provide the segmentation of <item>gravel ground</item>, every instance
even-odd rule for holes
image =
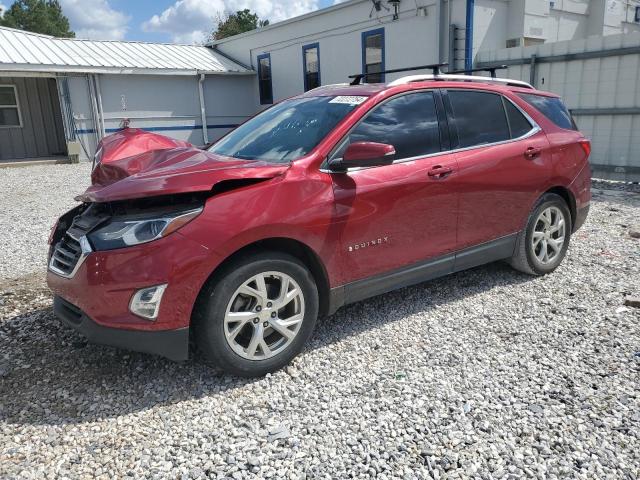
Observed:
[[[321,322],[307,350],[287,370],[252,381],[214,374],[198,357],[180,365],[158,358],[86,344],[80,336],[58,324],[50,311],[51,298],[42,282],[43,246],[53,217],[68,207],[87,174],[77,167],[62,167],[64,172],[44,168],[0,171],[0,196],[12,206],[0,214],[3,245],[21,244],[17,253],[1,258],[4,281],[0,280],[0,478],[373,478],[603,478],[638,479],[640,470],[640,309],[623,305],[627,296],[640,294],[640,240],[630,237],[630,228],[640,220],[640,193],[595,189],[590,220],[573,238],[568,258],[554,274],[541,278],[527,277],[498,262],[346,307]],[[12,219],[33,218],[32,224],[17,231]],[[14,201],[17,191],[29,199],[28,205]],[[29,173],[28,188],[19,173]]]
[[[47,241],[51,228],[58,217],[76,204],[73,197],[82,192],[90,183],[91,163],[83,163],[74,165],[62,164],[0,169],[0,204],[2,208],[0,215],[0,245],[12,247],[0,249],[0,279],[10,279],[44,269],[46,264],[47,249]]]

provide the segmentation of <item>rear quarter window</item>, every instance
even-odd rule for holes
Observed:
[[[505,99],[504,103],[511,133],[511,138],[515,139],[523,136],[532,130],[532,126],[522,113],[509,100]]]
[[[560,98],[554,97],[549,97],[532,94],[519,94],[517,95],[538,110],[557,126],[564,129],[574,130],[578,130],[576,125],[570,113]]]

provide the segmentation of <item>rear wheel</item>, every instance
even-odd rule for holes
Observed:
[[[313,277],[307,268],[296,258],[279,252],[266,252],[244,257],[227,265],[205,289],[196,308],[194,325],[197,345],[207,358],[225,371],[242,376],[259,376],[277,370],[291,361],[301,350],[313,331],[318,313],[318,293]]]
[[[555,194],[549,193],[542,196],[530,215],[526,228],[519,236],[515,254],[510,260],[510,264],[517,270],[534,275],[541,275],[549,273],[557,268],[565,256],[569,245],[571,230],[571,217],[568,206],[563,198]]]

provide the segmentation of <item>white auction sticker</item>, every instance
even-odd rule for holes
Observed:
[[[358,105],[364,102],[368,97],[364,96],[337,96],[328,103],[336,103],[354,105]]]

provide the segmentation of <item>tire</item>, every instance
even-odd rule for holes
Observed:
[[[194,309],[194,337],[197,347],[212,364],[228,373],[245,377],[258,377],[277,370],[288,364],[302,349],[314,330],[319,308],[318,291],[313,277],[304,264],[294,257],[280,252],[267,251],[243,256],[229,263],[209,281],[203,290]],[[295,322],[288,326],[284,325],[289,322]]]
[[[514,255],[509,262],[514,269],[532,275],[544,275],[552,272],[557,268],[564,258],[569,245],[572,228],[572,221],[568,205],[563,198],[556,194],[546,193],[539,200],[529,216],[526,227],[519,235]],[[560,242],[560,232],[553,227],[553,221],[561,216],[564,225],[563,229],[562,242]],[[544,261],[544,247],[549,257]],[[551,218],[551,226],[546,222]],[[541,217],[545,212],[545,220]]]

